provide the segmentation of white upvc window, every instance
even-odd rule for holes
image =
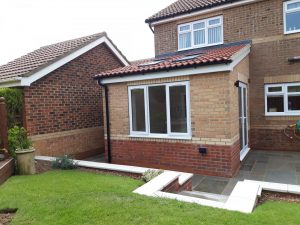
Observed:
[[[130,131],[130,136],[135,137],[167,138],[182,139],[191,139],[190,103],[189,88],[189,81],[184,82],[169,83],[150,85],[132,86],[128,86]]]
[[[291,1],[287,1],[283,3],[283,7],[284,23],[284,33],[287,34],[300,32],[300,0],[293,0]]]
[[[300,115],[300,83],[287,83],[285,84],[275,84],[265,85],[265,114],[268,116],[273,116],[296,115]]]
[[[223,44],[223,16],[215,17],[184,24],[178,25],[178,50],[185,50],[189,49],[209,46]]]

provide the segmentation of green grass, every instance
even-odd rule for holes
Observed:
[[[18,208],[17,214],[13,220],[12,225],[18,224],[67,225],[78,224],[83,225],[108,224],[121,225],[138,225],[159,224],[163,225],[180,224],[184,225],[193,224],[218,225],[225,224],[229,225],[262,224],[279,225],[300,224],[300,204],[296,204],[280,202],[268,202],[260,206],[250,215],[191,204],[179,202],[172,200],[151,198],[134,194],[131,192],[143,183],[129,178],[109,175],[104,175],[88,173],[77,171],[53,171],[44,174],[32,176],[18,176],[10,178],[4,185],[0,186],[0,209],[8,207],[13,208]]]

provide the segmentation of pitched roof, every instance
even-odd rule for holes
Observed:
[[[108,38],[106,33],[104,32],[62,42],[50,45],[45,46],[38,49],[25,55],[10,62],[5,65],[0,66],[0,83],[10,80],[14,80],[19,79],[23,77],[28,77],[46,67],[69,55],[78,50],[99,39],[104,37]],[[126,59],[118,49],[117,51]]]
[[[178,0],[162,10],[145,20],[146,23],[149,23],[176,16],[184,14],[192,13],[193,12],[206,9],[211,8],[222,5],[229,4],[234,2],[241,1],[242,0]]]
[[[106,71],[94,76],[95,79],[99,79],[115,77],[123,76],[156,72],[161,71],[166,71],[183,68],[203,66],[216,64],[227,63],[231,63],[235,55],[239,53],[243,49],[250,46],[251,42],[249,40],[240,42],[225,44],[217,46],[203,48],[190,50],[181,52],[170,53],[158,56],[155,58],[148,59],[136,61],[131,63],[131,65],[114,69],[109,71]]]

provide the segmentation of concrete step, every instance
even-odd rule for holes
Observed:
[[[181,195],[193,197],[209,200],[221,202],[225,203],[229,197],[229,196],[217,194],[204,192],[194,191],[183,191],[179,193]]]

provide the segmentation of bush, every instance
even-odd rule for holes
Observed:
[[[52,168],[56,169],[60,169],[65,170],[75,169],[77,168],[77,164],[75,163],[73,159],[66,155],[62,157],[57,157],[56,160],[52,162]]]
[[[14,126],[14,127],[9,129],[8,131],[8,135],[9,151],[11,156],[14,157],[15,157],[15,151],[26,149],[30,149],[32,147],[32,143],[27,137],[27,131],[22,127]]]
[[[163,173],[165,171],[161,170],[152,170],[150,169],[145,172],[143,174],[141,178],[144,182],[148,182],[153,179],[157,176]]]
[[[10,128],[14,127],[16,125],[20,125],[21,121],[22,109],[23,102],[22,97],[22,92],[20,89],[12,88],[0,88],[0,97],[4,97],[7,109],[8,120],[8,124]],[[18,118],[19,116],[19,120]]]

